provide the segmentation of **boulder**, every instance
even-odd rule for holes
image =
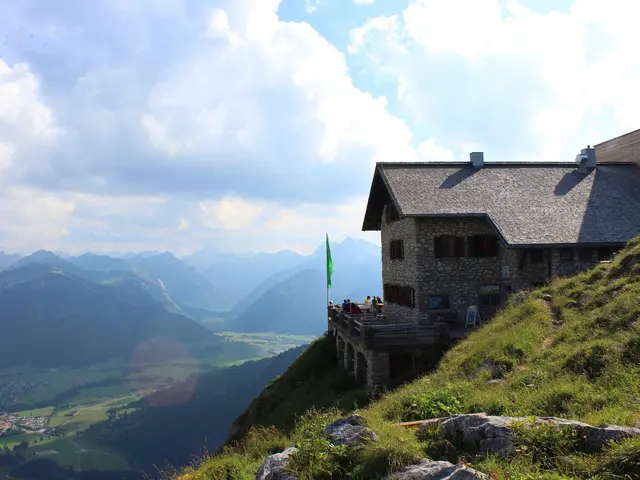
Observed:
[[[392,480],[467,480],[488,479],[486,475],[461,465],[455,465],[447,461],[437,461],[423,460],[422,462],[408,467],[387,477]]]
[[[464,444],[477,446],[480,452],[507,455],[515,452],[515,446],[513,438],[513,432],[509,426],[517,418],[509,417],[489,416],[485,414],[470,414],[464,415],[451,416],[443,420],[440,425],[440,437],[452,440],[461,440]]]
[[[294,447],[289,447],[283,451],[283,452],[271,455],[262,463],[256,474],[256,480],[297,480],[297,478],[286,471],[290,460],[290,456],[298,451],[298,449]]]
[[[516,422],[524,422],[524,425],[540,425],[544,423],[552,423],[556,425],[570,428],[580,437],[584,437],[584,450],[588,453],[595,453],[601,451],[609,442],[631,437],[640,437],[640,429],[616,426],[595,427],[582,422],[554,417],[541,417],[532,422],[526,417],[489,416],[483,413],[450,416],[437,421],[440,425],[440,437],[452,441],[460,441],[464,444],[476,446],[480,452],[507,455],[515,453],[514,432],[509,426]],[[427,428],[425,423],[420,429]],[[435,422],[428,422],[429,426]]]
[[[536,420],[534,424],[540,424],[546,422],[551,422],[557,425],[570,427],[578,436],[584,438],[584,449],[586,453],[595,453],[600,452],[610,441],[618,441],[632,437],[640,437],[640,429],[613,425],[609,425],[601,427],[596,427],[582,422],[554,417],[541,417]]]
[[[334,445],[346,445],[350,446],[359,445],[371,441],[375,441],[377,438],[374,432],[365,426],[365,421],[362,416],[355,414],[348,417],[339,419],[334,422],[329,424],[325,427],[324,432],[329,438]]]

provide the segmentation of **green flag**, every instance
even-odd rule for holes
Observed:
[[[331,278],[333,271],[333,264],[332,260],[330,247],[329,243],[328,234],[326,236],[326,246],[327,278],[327,288],[331,288]]]

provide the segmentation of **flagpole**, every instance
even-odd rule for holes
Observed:
[[[326,269],[325,267],[326,273],[326,306],[328,309],[329,303],[329,271],[328,264],[329,260],[328,255],[329,255],[328,248],[325,248],[325,252],[326,262],[325,261]],[[326,240],[328,246],[328,234],[326,234]]]

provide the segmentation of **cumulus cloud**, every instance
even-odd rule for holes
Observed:
[[[640,58],[634,53],[640,34],[634,23],[640,8],[632,1],[575,0],[566,12],[536,13],[517,0],[416,0],[393,15],[372,18],[349,34],[350,46],[343,53],[314,29],[315,14],[304,22],[282,21],[278,14],[280,0],[98,0],[90,2],[36,0],[28,2],[4,2],[0,8],[0,29],[5,35],[0,54],[0,248],[26,250],[47,247],[71,250],[193,249],[207,245],[229,250],[294,248],[305,251],[316,246],[327,231],[335,239],[359,233],[375,161],[465,161],[472,150],[485,150],[487,160],[571,160],[578,149],[635,128],[640,99],[634,92],[640,80]],[[353,78],[349,66],[354,64],[368,68]]]
[[[193,229],[193,218],[205,217],[231,230],[242,230],[244,210],[237,210],[244,197],[276,205],[350,202],[352,197],[367,190],[374,161],[408,158],[415,154],[411,131],[403,121],[389,114],[384,100],[354,87],[344,55],[322,37],[309,24],[279,21],[277,0],[160,1],[126,2],[99,1],[89,4],[65,1],[52,4],[43,0],[5,7],[1,25],[8,33],[3,50],[19,64],[0,64],[0,88],[17,90],[20,101],[2,109],[5,116],[12,115],[28,134],[16,138],[12,129],[14,118],[0,117],[0,170],[24,187],[49,193],[55,198],[73,198],[74,219],[83,219],[83,228],[70,229],[73,239],[84,242],[96,237],[137,241],[141,223],[136,208],[157,211],[139,198],[163,199],[162,215],[180,215],[165,221],[153,214],[142,225],[181,232]],[[33,151],[31,136],[53,139],[46,150]],[[117,218],[109,212],[112,206],[117,209],[122,199],[137,198]],[[356,171],[347,189],[337,187],[339,178]],[[99,199],[111,207],[100,208],[92,199]],[[229,198],[241,199],[229,205]],[[82,212],[92,211],[93,219]]]
[[[571,160],[578,149],[637,128],[637,112],[640,107],[640,98],[634,92],[640,80],[640,58],[633,52],[640,39],[640,31],[632,25],[640,14],[640,4],[626,0],[600,2],[592,0],[575,0],[567,12],[550,11],[539,15],[516,0],[504,2],[496,0],[417,0],[396,15],[371,19],[362,27],[351,31],[350,52],[369,57],[373,71],[395,82],[399,108],[412,124],[428,131],[446,147],[453,148],[470,145],[485,149],[489,160]]]

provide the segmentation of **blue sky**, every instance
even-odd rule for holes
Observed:
[[[640,8],[633,0],[368,0],[96,0],[88,3],[75,0],[19,0],[0,4],[0,228],[0,250],[23,251],[46,248],[75,252],[162,249],[185,253],[207,246],[225,251],[313,250],[328,232],[333,240],[356,235],[376,242],[378,236],[359,232],[375,161],[439,161],[467,159],[469,151],[483,149],[487,160],[571,161],[578,149],[638,128],[640,60],[635,50],[640,34],[635,24]]]

